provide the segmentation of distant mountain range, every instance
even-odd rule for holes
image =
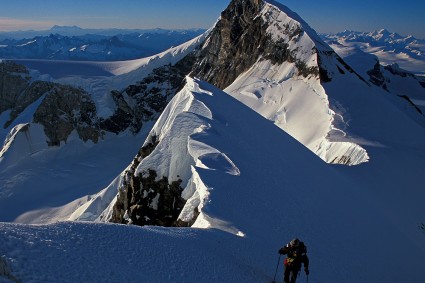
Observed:
[[[84,29],[77,27],[64,27],[56,26],[51,29],[46,31],[26,31],[11,33],[0,33],[0,58],[5,59],[42,59],[57,60],[88,61],[107,61],[128,60],[150,56],[161,52],[173,46],[179,45],[199,35],[205,31],[201,29],[185,30],[164,30],[160,29],[142,30],[130,30],[112,29],[102,30]]]
[[[412,36],[403,36],[396,33],[393,33],[385,29],[380,30],[371,32],[346,31],[334,34],[322,34],[321,36],[332,48],[337,49],[343,47],[360,49],[364,52],[375,55],[378,57],[382,64],[387,65],[396,63],[404,69],[417,74],[425,74],[425,39],[418,39]]]
[[[38,36],[47,36],[51,34],[59,34],[65,36],[80,36],[90,34],[102,35],[107,36],[112,36],[120,34],[138,33],[142,34],[145,33],[153,33],[160,34],[167,33],[171,31],[183,33],[187,31],[192,32],[202,32],[203,29],[198,28],[188,29],[163,29],[159,28],[149,29],[120,29],[116,28],[100,29],[93,29],[83,28],[76,26],[62,26],[56,25],[51,28],[47,30],[26,30],[20,31],[0,32],[0,40],[9,39],[19,39],[30,38]]]

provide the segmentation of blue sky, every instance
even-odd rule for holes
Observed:
[[[75,25],[87,28],[157,28],[194,28],[198,27],[207,28],[215,22],[221,12],[231,0],[157,0],[153,1],[143,0],[13,0],[0,0],[0,31],[35,29],[46,29],[54,25]],[[300,15],[318,32],[335,32],[347,29],[363,31],[370,31],[383,28],[405,35],[410,34],[425,39],[425,1],[421,0],[406,1],[392,0],[361,0],[351,1],[329,0],[316,1],[310,0],[279,0],[284,4]]]

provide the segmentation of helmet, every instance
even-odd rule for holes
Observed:
[[[300,243],[300,240],[296,238],[290,241],[290,246],[293,247],[298,247]]]

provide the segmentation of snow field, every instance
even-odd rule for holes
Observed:
[[[257,281],[266,281],[270,278],[268,274],[257,274],[237,251],[244,250],[250,245],[236,241],[236,237],[212,230],[174,229],[147,227],[124,226],[124,225],[65,222],[51,225],[32,226],[0,223],[0,239],[3,244],[0,252],[6,260],[14,276],[23,282],[224,282],[252,282],[253,277]],[[0,283],[4,278],[0,277]]]

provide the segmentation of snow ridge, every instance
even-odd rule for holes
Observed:
[[[134,172],[134,176],[144,176],[152,169],[156,171],[158,180],[166,176],[170,183],[174,181],[183,180],[182,184],[183,190],[182,196],[187,201],[178,219],[186,223],[194,222],[193,227],[203,228],[214,227],[240,235],[243,233],[221,221],[205,214],[202,208],[208,200],[209,189],[204,183],[198,172],[199,168],[206,170],[215,170],[236,176],[240,175],[240,171],[237,166],[227,155],[206,142],[206,137],[214,136],[213,124],[216,120],[209,108],[196,97],[200,95],[213,95],[210,91],[201,89],[197,80],[187,77],[185,86],[170,102],[152,129],[144,145],[151,142],[152,137],[158,137],[159,143],[151,154],[142,160]],[[110,205],[102,214],[97,221],[110,221],[112,213],[113,205]],[[105,190],[117,189],[115,183]],[[154,201],[150,206],[155,207]]]

